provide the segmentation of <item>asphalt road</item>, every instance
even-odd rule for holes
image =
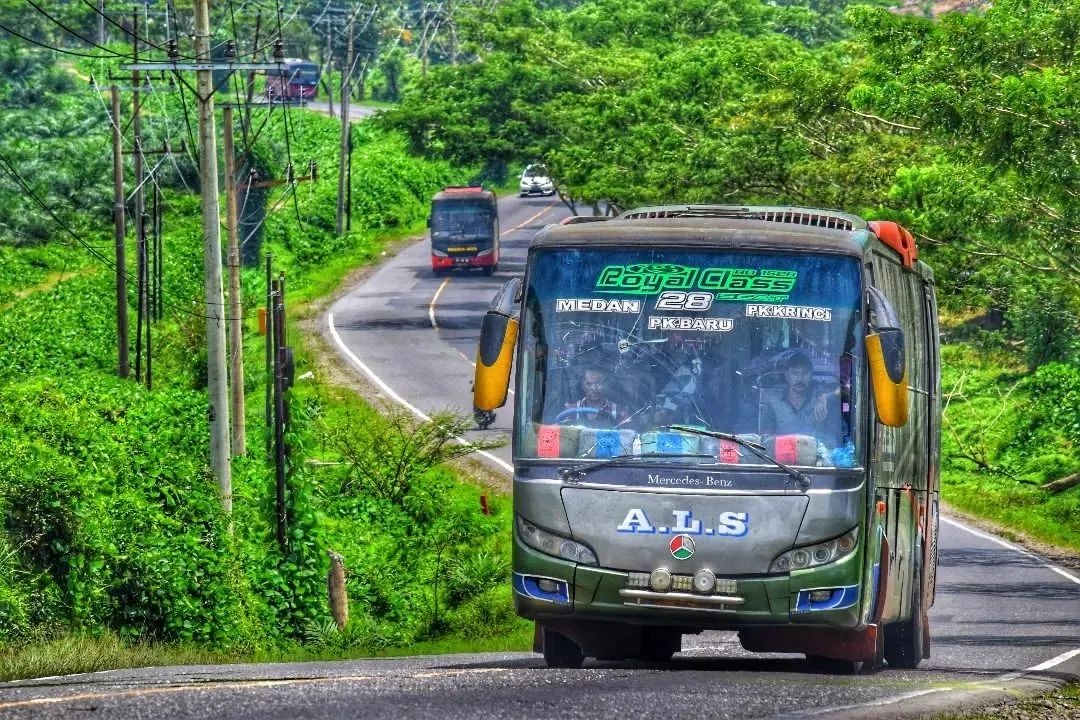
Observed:
[[[936,602],[930,613],[933,655],[915,671],[884,669],[857,676],[825,674],[798,655],[747,654],[729,632],[685,637],[683,651],[667,664],[587,661],[581,670],[551,670],[533,653],[433,656],[317,663],[150,668],[0,683],[0,718],[66,718],[85,716],[116,718],[437,718],[444,720],[522,716],[557,719],[656,716],[676,718],[905,718],[999,702],[1018,693],[1046,692],[1065,680],[1080,677],[1080,576],[1001,540],[943,517]],[[568,214],[553,200],[508,198],[499,205],[508,260],[494,277],[471,275],[432,276],[425,242],[404,250],[330,307],[325,330],[346,360],[387,398],[423,415],[443,409],[470,412],[472,363],[480,315],[503,280],[520,271],[526,245],[537,229]],[[487,457],[494,468],[509,468],[508,447]],[[511,416],[501,411],[493,430],[505,433]]]
[[[336,96],[332,107],[328,100],[322,99],[318,99],[305,102],[301,107],[326,114],[332,114],[336,117],[340,117],[340,104]],[[358,121],[370,116],[379,110],[377,108],[354,103],[350,103],[349,110],[350,121]]]
[[[551,670],[532,653],[473,654],[313,663],[182,667],[123,670],[0,684],[0,717],[7,718],[235,718],[267,720],[294,718],[438,718],[442,720],[522,717],[559,719],[658,716],[677,718],[898,718],[924,716],[926,712],[969,708],[1026,692],[1044,692],[1080,670],[1080,579],[1018,549],[946,521],[942,526],[938,600],[931,612],[933,656],[917,670],[882,670],[858,676],[828,675],[797,655],[753,655],[742,650],[731,633],[710,633],[684,640],[684,650],[667,664],[588,661],[582,670]]]
[[[417,242],[383,265],[365,281],[331,306],[325,326],[331,341],[356,369],[377,385],[385,397],[408,407],[421,418],[444,410],[471,416],[474,359],[481,318],[495,293],[508,278],[523,273],[525,254],[531,237],[544,226],[565,219],[571,212],[555,198],[511,198],[500,201],[502,255],[499,272],[489,277],[477,271],[462,271],[440,278],[432,273],[427,242]],[[512,415],[508,406],[497,413],[496,420],[487,432],[471,434],[491,438],[508,437]],[[486,454],[488,461],[507,474],[512,469],[509,445]]]

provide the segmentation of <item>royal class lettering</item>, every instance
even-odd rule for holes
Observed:
[[[692,510],[673,510],[671,526],[655,525],[642,508],[631,508],[617,528],[618,532],[633,534],[678,534],[713,536],[739,537],[748,533],[749,517],[747,512],[726,511],[719,514],[716,525],[707,525],[695,517]]]
[[[704,268],[697,286],[705,290],[728,291],[752,291],[782,293],[789,293],[794,287],[797,276],[796,272],[790,271],[719,268]]]
[[[770,318],[781,318],[820,321],[827,322],[832,320],[832,310],[827,308],[808,306],[780,305],[770,304],[747,304],[745,311],[747,317]]]
[[[633,294],[654,294],[666,289],[687,290],[693,288],[698,274],[698,268],[671,264],[633,264],[624,266],[607,266],[601,271],[596,284],[596,290],[603,292],[619,292]]]
[[[711,318],[664,316],[649,316],[647,322],[647,327],[651,330],[671,330],[713,332],[730,332],[733,327],[733,320],[729,318]]]
[[[641,301],[626,299],[599,299],[588,298],[584,299],[556,299],[556,312],[591,312],[635,314],[641,312]]]
[[[723,268],[717,267],[703,268],[663,263],[606,266],[597,277],[596,290],[602,292],[618,292],[626,294],[655,294],[667,290],[682,291],[697,290],[714,291],[717,299],[728,299],[729,295],[750,295],[747,300],[753,300],[756,295],[777,302],[786,301],[786,296],[794,288],[798,275],[797,271],[781,270],[761,270],[750,268]]]

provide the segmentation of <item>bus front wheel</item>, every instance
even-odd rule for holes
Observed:
[[[643,627],[642,632],[640,658],[646,661],[661,663],[669,661],[673,655],[681,650],[682,633],[677,630],[663,627]]]
[[[552,668],[579,668],[583,665],[584,656],[580,647],[573,641],[566,636],[544,628],[542,636],[542,650],[546,665]]]
[[[911,618],[888,624],[885,628],[885,638],[884,657],[889,666],[896,668],[913,669],[917,667],[925,656],[927,631],[922,605],[922,595],[917,581],[912,591]]]

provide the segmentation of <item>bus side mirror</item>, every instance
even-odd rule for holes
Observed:
[[[516,345],[519,323],[514,308],[520,291],[521,281],[518,277],[506,282],[493,299],[483,318],[477,353],[473,392],[474,411],[491,411],[504,405],[507,397],[514,350]]]
[[[868,290],[868,300],[872,315],[871,332],[865,337],[870,377],[878,421],[887,426],[898,427],[905,425],[909,415],[908,376],[906,364],[905,339],[896,312],[880,290],[871,286]]]

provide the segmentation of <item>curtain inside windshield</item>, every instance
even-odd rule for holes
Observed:
[[[855,259],[832,256],[757,254],[705,251],[616,251],[608,250],[546,250],[534,254],[523,311],[522,389],[518,396],[518,452],[526,456],[600,458],[626,454],[706,453],[722,462],[759,463],[757,457],[732,442],[690,432],[689,428],[735,434],[762,444],[778,459],[796,465],[849,467],[855,463],[857,387],[853,374],[861,354],[859,267]]]

